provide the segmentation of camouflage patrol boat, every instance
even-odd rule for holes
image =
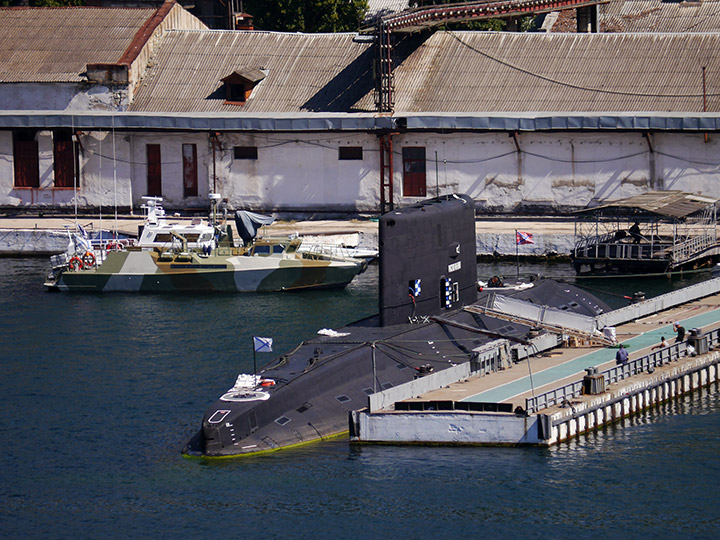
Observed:
[[[168,224],[158,198],[146,198],[146,224],[136,245],[108,244],[96,249],[75,233],[66,252],[51,258],[52,268],[45,283],[48,290],[83,292],[174,292],[197,291],[236,292],[267,292],[322,288],[343,288],[368,266],[364,260],[310,252],[298,252],[302,240],[291,237],[275,238],[271,237],[255,238],[259,222],[252,219],[264,217],[238,211],[236,222],[243,240],[242,246],[235,246],[230,226],[220,227],[197,218],[188,224]]]

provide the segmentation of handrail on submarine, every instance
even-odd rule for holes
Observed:
[[[485,315],[503,320],[528,326],[541,328],[553,333],[571,336],[576,338],[588,340],[609,346],[616,345],[617,341],[605,335],[596,328],[596,318],[588,317],[545,306],[541,306],[514,298],[512,299],[493,293],[488,297],[486,305],[475,304],[463,307],[464,311]],[[585,329],[552,322],[545,319],[548,314],[569,320],[575,319],[585,322],[585,326],[592,326],[592,328]],[[502,305],[510,302],[512,304],[505,307],[521,308],[526,307],[528,311],[527,316],[520,313],[511,313]],[[531,316],[529,312],[535,312],[536,316]]]

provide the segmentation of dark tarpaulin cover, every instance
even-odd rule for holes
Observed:
[[[237,230],[245,245],[251,243],[256,236],[258,229],[264,225],[269,225],[274,222],[274,218],[271,216],[267,216],[247,211],[236,211],[235,215],[235,219]]]

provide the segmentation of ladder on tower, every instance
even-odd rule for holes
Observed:
[[[385,133],[380,136],[380,174],[381,186],[380,199],[381,212],[384,213],[393,210],[394,206],[393,201],[393,156],[392,133]]]

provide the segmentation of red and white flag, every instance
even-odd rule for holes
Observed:
[[[535,244],[533,237],[531,233],[520,231],[516,231],[516,245],[531,244]]]

